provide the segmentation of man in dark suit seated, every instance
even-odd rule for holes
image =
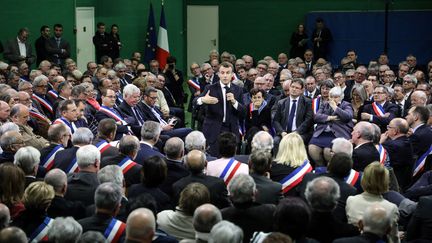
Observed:
[[[122,242],[125,236],[125,232],[126,224],[120,221],[115,218],[119,211],[121,205],[122,195],[122,188],[114,183],[108,182],[100,185],[97,188],[94,195],[95,201],[96,211],[94,215],[90,217],[85,218],[78,221],[81,225],[83,229],[83,232],[92,231],[98,231],[104,235],[108,242]]]
[[[137,105],[141,98],[140,93],[140,89],[136,86],[132,84],[127,84],[123,90],[123,95],[124,101],[120,104],[119,109],[122,114],[123,118],[127,121],[131,128],[134,134],[138,137],[140,136],[141,127],[145,120],[144,115]]]
[[[255,183],[252,177],[246,174],[239,174],[232,179],[228,187],[230,194],[230,198],[233,203],[233,206],[222,209],[221,211],[223,219],[232,222],[242,228],[244,235],[243,242],[249,242],[250,239],[255,231],[261,231],[268,232],[272,231],[273,221],[273,214],[276,207],[272,204],[261,204],[255,201],[256,194],[257,192]]]
[[[373,126],[368,122],[363,121],[356,124],[353,130],[352,135],[352,141],[355,146],[352,157],[353,161],[353,169],[357,171],[363,171],[366,166],[371,163],[375,161],[380,161],[380,156],[378,151],[372,141],[373,140],[374,130]]]
[[[250,156],[249,162],[249,166],[251,171],[250,174],[254,180],[256,185],[257,193],[255,200],[256,202],[264,204],[267,203],[273,204],[277,204],[282,197],[282,186],[279,182],[275,182],[268,178],[270,167],[272,161],[272,157],[270,152],[259,150],[254,150]]]
[[[207,109],[202,128],[202,131],[206,138],[210,147],[209,153],[213,156],[218,156],[217,136],[222,132],[231,132],[235,134],[239,142],[239,121],[245,116],[245,107],[242,103],[242,88],[230,83],[233,75],[233,68],[232,63],[224,62],[220,65],[219,74],[220,81],[211,85],[207,86],[201,94],[201,96],[194,101],[198,106],[205,105]]]
[[[304,92],[304,96],[308,97],[312,99],[317,97],[320,93],[320,91],[317,87],[317,83],[315,78],[312,76],[307,76],[305,80],[306,84],[306,88]]]
[[[409,128],[407,121],[402,118],[395,118],[389,123],[387,132],[382,134],[381,137],[380,142],[389,154],[390,164],[394,170],[399,186],[404,192],[411,183],[412,168],[414,164],[413,155],[413,150],[412,145],[407,135]]]
[[[366,208],[362,218],[359,222],[359,227],[363,234],[356,236],[337,239],[332,242],[336,243],[340,243],[363,242],[387,242],[386,234],[390,231],[391,225],[391,221],[390,214],[381,205],[375,204]]]
[[[293,79],[290,86],[290,96],[277,102],[272,109],[273,125],[277,135],[275,138],[275,149],[277,149],[281,138],[291,132],[297,132],[302,137],[304,142],[307,144],[312,134],[313,114],[311,100],[302,96],[304,88],[304,84],[302,79]]]
[[[97,136],[93,141],[93,145],[94,145],[98,148],[101,153],[101,160],[103,160],[105,156],[106,157],[113,156],[117,155],[119,152],[117,148],[113,146],[110,145],[110,142],[114,140],[115,138],[116,131],[117,127],[117,125],[114,119],[109,118],[105,118],[100,121],[98,125],[98,132]]]
[[[48,172],[54,165],[54,160],[56,153],[62,150],[67,147],[70,137],[70,132],[66,125],[62,124],[54,124],[49,127],[48,131],[48,135],[49,145],[41,150],[41,156],[40,167],[43,167]]]
[[[48,207],[47,215],[52,218],[61,217],[66,217],[71,216],[78,220],[85,216],[85,207],[83,203],[78,201],[70,201],[65,199],[64,196],[67,190],[68,183],[67,182],[67,175],[62,170],[58,169],[53,169],[47,173],[44,179],[45,183],[49,184],[49,185],[53,186],[55,192],[55,196],[51,203],[49,209]]]
[[[93,145],[87,145],[80,147],[76,153],[77,162],[79,167],[79,172],[70,174],[68,176],[68,186],[65,197],[66,200],[75,201],[81,201],[86,207],[94,203],[94,195],[96,188],[99,184],[99,181],[97,177],[97,173],[100,167],[100,153],[98,149]]]
[[[140,149],[135,159],[136,162],[142,165],[144,160],[153,156],[158,156],[162,158],[165,156],[161,153],[159,151],[155,146],[158,142],[161,130],[160,125],[158,122],[150,121],[146,121],[142,127],[141,132],[141,136]]]
[[[155,105],[157,97],[157,90],[152,87],[146,87],[143,97],[144,97],[144,102],[142,106],[141,105],[145,121],[148,120],[159,122],[162,129],[161,135],[166,135],[170,137],[179,137],[183,139],[193,130],[189,128],[174,128],[177,122],[176,120],[171,120],[167,122],[163,117],[162,113]]]
[[[53,168],[58,168],[62,170],[67,174],[79,171],[78,170],[77,156],[76,154],[79,148],[87,145],[92,144],[93,136],[92,132],[87,128],[78,128],[72,136],[72,141],[73,147],[60,151],[55,155],[54,160],[54,164]]]
[[[172,138],[168,139],[166,143],[164,148],[164,152],[166,156],[167,174],[165,181],[160,185],[160,189],[170,196],[173,197],[172,185],[180,179],[191,174],[183,164],[184,148],[184,141],[177,137]]]
[[[204,153],[200,151],[196,150],[191,150],[185,157],[185,163],[191,174],[188,176],[184,177],[173,184],[173,189],[175,197],[175,203],[177,203],[180,193],[185,187],[191,183],[197,182],[203,184],[209,189],[210,193],[210,199],[211,203],[220,209],[227,207],[231,205],[228,199],[227,191],[226,186],[223,180],[219,178],[205,175],[203,172],[206,166],[206,158]]]
[[[7,131],[1,136],[0,140],[0,144],[3,151],[0,155],[0,164],[8,162],[13,163],[15,154],[20,148],[25,146],[23,137],[22,136],[18,131]]]
[[[408,123],[412,129],[412,134],[409,138],[412,145],[414,157],[415,165],[413,176],[416,178],[420,177],[421,175],[429,165],[427,165],[426,161],[428,158],[431,151],[432,139],[432,132],[431,128],[427,123],[429,116],[429,111],[427,107],[421,106],[416,106],[411,108],[408,112],[406,119]]]
[[[362,113],[361,114],[361,119],[364,121],[368,121],[377,124],[380,128],[383,133],[387,130],[387,126],[393,118],[395,118],[399,112],[399,109],[397,105],[392,103],[388,101],[389,97],[389,92],[387,87],[383,85],[378,85],[374,90],[373,97],[374,103],[365,105]]]
[[[113,156],[108,156],[101,160],[101,168],[102,168],[108,165],[117,165],[121,167],[125,180],[126,186],[128,187],[133,184],[136,184],[140,182],[140,173],[142,166],[139,164],[133,161],[135,159],[139,149],[139,140],[134,136],[130,135],[126,135],[120,140],[119,145],[119,153]]]

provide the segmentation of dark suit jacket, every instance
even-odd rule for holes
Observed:
[[[398,106],[390,102],[385,102],[384,106],[383,107],[385,112],[383,113],[387,113],[391,114],[387,117],[378,117],[374,111],[373,110],[372,104],[365,105],[364,108],[363,112],[373,115],[373,119],[372,122],[376,124],[380,127],[382,132],[386,131],[387,130],[387,126],[390,122],[390,121],[396,117],[399,112],[399,110]]]
[[[381,238],[373,233],[365,232],[360,235],[351,237],[340,238],[333,241],[333,243],[369,243],[384,242],[388,242],[386,238],[387,237]]]
[[[83,232],[84,233],[88,231],[97,231],[104,235],[104,233],[107,228],[113,217],[109,215],[100,213],[96,213],[95,215],[79,220],[78,223],[82,226]],[[125,237],[126,230],[125,229],[123,233],[120,237],[120,238],[119,242],[123,242],[123,241]]]
[[[428,240],[432,240],[432,211],[430,210],[432,206],[432,196],[424,196],[420,198],[420,199],[407,227],[407,235],[406,239],[409,241],[419,239]]]
[[[67,191],[65,197],[66,200],[74,201],[78,201],[82,202],[86,206],[90,206],[88,205],[94,204],[94,197],[95,191],[98,185],[99,185],[99,181],[97,177],[97,173],[81,172],[76,173],[68,174],[68,186]]]
[[[317,137],[323,132],[324,132],[328,125],[330,126],[332,133],[337,137],[342,137],[347,139],[351,139],[351,132],[354,125],[352,121],[353,117],[353,110],[351,104],[343,100],[336,110],[333,110],[328,103],[323,104],[315,115],[314,118],[315,123],[317,123],[313,137]],[[336,116],[340,119],[337,121],[332,121],[328,122],[327,120],[328,116]]]
[[[344,91],[344,98],[343,100],[347,102],[351,102],[352,96],[351,98],[351,93],[352,89],[355,84],[354,80],[346,80],[345,83],[346,87]]]
[[[190,173],[182,163],[173,160],[167,159],[166,158],[167,170],[167,176],[165,180],[159,187],[159,188],[171,197],[173,197],[174,193],[172,189],[172,185],[180,179],[190,175]]]
[[[223,179],[211,176],[208,176],[202,173],[200,174],[192,174],[183,178],[182,178],[173,184],[173,190],[175,197],[176,206],[177,204],[180,193],[185,187],[191,183],[197,182],[203,184],[209,189],[210,193],[210,197],[211,203],[220,209],[227,207],[231,205],[230,201],[228,199],[228,194],[225,183],[224,183]]]
[[[72,162],[76,157],[76,153],[79,148],[80,147],[75,146],[71,148],[70,148],[57,152],[54,158],[54,164],[53,168],[58,168],[62,170],[66,173],[68,173],[67,169],[68,169]]]
[[[129,187],[130,185],[140,183],[141,175],[141,171],[142,165],[141,165],[137,163],[125,173],[123,173],[125,178],[126,186]],[[126,156],[122,154],[118,154],[113,156],[108,156],[101,159],[101,163],[100,167],[102,168],[108,165],[119,165],[119,164],[122,160],[126,158]]]
[[[209,90],[212,97],[218,98],[219,102],[215,104],[211,105],[205,105],[207,108],[206,114],[202,128],[202,132],[203,132],[209,144],[214,143],[221,132],[222,123],[224,115],[223,106],[223,100],[221,87],[219,81],[217,83],[207,86],[200,96],[203,97]],[[226,121],[230,126],[230,131],[234,133],[239,138],[239,122],[244,116],[245,112],[245,108],[242,103],[242,89],[234,84],[230,84],[230,92],[234,94],[235,99],[238,101],[238,106],[236,110],[230,103],[226,105],[227,112],[227,116],[228,120]]]
[[[86,209],[83,203],[78,201],[71,201],[67,200],[64,198],[59,196],[55,196],[50,205],[47,212],[48,216],[52,218],[72,216],[73,218],[77,220],[85,217],[85,209]]]
[[[432,143],[432,130],[430,126],[424,124],[419,127],[416,130],[409,138],[410,141],[412,145],[414,156],[414,160],[416,160],[427,151],[430,147]]]
[[[141,102],[138,105],[141,110],[145,120],[149,120],[154,121],[159,123],[159,121],[155,115],[153,113],[150,107],[145,104]],[[154,107],[155,110],[161,117],[163,120],[163,115],[161,111],[156,107]]]
[[[354,148],[352,157],[353,161],[353,169],[360,172],[364,170],[366,166],[375,161],[379,161],[380,156],[378,151],[372,142],[368,142],[370,143],[366,143],[355,149]]]
[[[408,187],[411,181],[412,169],[414,165],[413,154],[413,149],[408,137],[406,136],[401,136],[401,137],[394,139],[396,140],[388,139],[381,145],[387,150],[390,160],[390,164],[393,168],[396,177],[398,181],[399,186],[404,190]]]
[[[262,126],[266,126],[270,130],[272,126],[271,121],[271,106],[268,104],[262,109],[260,113],[256,110],[250,111],[250,105],[249,103],[247,107],[247,111],[245,121],[245,125],[246,131],[249,131],[252,127],[256,127],[260,130],[262,130]]]
[[[109,34],[105,32],[104,35],[102,35],[97,31],[93,37],[93,44],[95,45],[96,53],[96,62],[99,63],[100,63],[101,59],[101,57],[105,55],[110,56],[112,49],[112,44],[113,40]]]
[[[279,182],[275,182],[264,176],[256,174],[257,173],[253,173],[251,174],[250,174],[254,180],[258,191],[256,196],[255,201],[262,204],[278,204],[279,201],[282,197],[282,186]]]
[[[312,210],[311,222],[309,226],[309,231],[307,234],[308,237],[313,238],[317,240],[322,243],[330,243],[334,240],[341,237],[355,236],[360,233],[357,227],[351,224],[345,223],[336,218],[331,212],[320,212]]]
[[[29,66],[35,61],[35,57],[32,53],[32,49],[31,45],[28,41],[25,43],[26,49],[26,57],[23,59],[20,54],[17,37],[14,38],[9,40],[5,42],[3,55],[6,60],[10,63],[18,63],[22,61],[25,61]]]
[[[271,232],[273,227],[273,214],[275,209],[275,205],[271,204],[262,204],[250,202],[222,209],[221,211],[223,219],[231,222],[238,226],[242,229],[244,234],[243,241],[244,243],[249,242],[253,234],[253,232],[258,231]]]
[[[47,39],[46,37],[40,36],[35,42],[35,46],[37,59],[36,63],[37,67],[43,60],[48,60],[48,55],[47,51],[45,47],[45,43]]]
[[[48,54],[49,61],[60,64],[63,66],[64,64],[65,59],[70,57],[71,53],[70,46],[69,42],[62,37],[60,37],[60,45],[58,46],[55,38],[54,36],[50,38],[45,42],[45,47]],[[62,49],[64,50],[62,53]]]
[[[137,184],[135,184],[130,187],[128,191],[128,195],[129,199],[132,199],[137,197],[145,193],[147,193],[151,195],[155,200],[157,204],[157,211],[160,212],[160,211],[174,209],[174,205],[172,205],[172,201],[170,197],[158,187],[148,187],[141,183]]]
[[[157,150],[155,147],[152,148],[146,144],[142,143],[140,143],[140,149],[134,161],[142,165],[144,160],[153,156],[158,156],[162,158],[166,157],[158,151]]]
[[[116,136],[115,137],[116,140],[120,140],[121,138],[124,134],[128,134],[129,130],[127,126],[125,125],[119,125],[117,124]],[[97,111],[94,117],[99,122],[104,119],[107,118],[114,119],[105,113],[101,111]],[[118,114],[121,118],[122,116],[121,114],[117,109],[113,108],[117,111],[117,116]]]
[[[140,126],[138,121],[134,114],[131,107],[124,101],[123,103],[118,106],[118,108],[125,121],[129,124],[133,132],[137,137],[141,137],[141,126]],[[144,119],[144,116],[141,109],[137,106],[136,108],[136,112],[139,112],[143,119]],[[145,120],[142,120],[141,123],[143,124]]]
[[[300,96],[297,103],[296,120],[295,119],[297,130],[296,128],[296,132],[303,136],[308,134],[313,130],[311,130],[313,123],[313,113],[312,109],[311,100],[302,96]],[[288,117],[290,108],[290,97],[278,101],[272,108],[273,126],[279,136],[281,133],[286,131],[288,121]]]
[[[101,154],[101,160],[102,160],[106,157],[110,157],[119,154],[118,148],[111,146],[110,146],[104,150]],[[107,141],[98,137],[99,138],[94,139],[92,144],[96,146],[99,143],[103,141],[107,142]]]

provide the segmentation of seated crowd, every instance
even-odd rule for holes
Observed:
[[[190,69],[193,76],[185,82],[182,72],[175,68],[176,59],[170,55],[161,69],[157,60],[150,61],[148,70],[141,62],[139,52],[129,59],[101,56],[100,63],[90,62],[82,73],[71,58],[66,58],[57,64],[42,59],[38,68],[30,71],[27,59],[16,62],[0,62],[0,242],[288,242],[394,242],[431,239],[432,179],[431,165],[432,141],[432,110],[431,97],[432,61],[425,69],[417,64],[414,56],[410,55],[396,67],[390,65],[385,54],[365,65],[358,64],[356,53],[351,49],[336,71],[325,59],[314,60],[312,50],[306,50],[303,57],[290,59],[282,52],[275,61],[269,56],[256,62],[248,54],[239,59],[229,53],[210,52],[209,61],[202,64],[192,63]],[[189,86],[190,98],[185,94],[182,85]],[[185,120],[185,112],[192,113],[190,123]]]

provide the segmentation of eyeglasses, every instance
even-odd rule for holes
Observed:
[[[403,83],[413,83],[413,81],[409,80],[404,80]]]
[[[159,97],[154,97],[149,96],[147,97],[153,100],[155,100]]]
[[[385,92],[384,92],[373,92],[373,94],[378,94],[376,95],[385,94]]]

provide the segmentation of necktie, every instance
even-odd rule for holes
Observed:
[[[141,125],[142,127],[142,123],[143,119],[140,115],[139,112],[136,108],[137,107],[131,107],[137,121],[140,127]]]
[[[226,94],[230,92],[229,89],[229,88],[230,87],[226,86],[223,88],[225,89],[225,93],[224,100],[225,100],[224,105],[224,112],[225,122],[229,121],[228,115],[229,115],[228,109],[229,105],[228,107],[228,101],[226,97]]]
[[[60,40],[61,42],[60,38],[56,38],[57,46],[59,49],[60,47]]]
[[[156,117],[159,121],[161,125],[165,126],[166,124],[167,126],[167,122],[163,119],[162,118],[158,112],[153,108],[151,108],[152,112]]]
[[[312,64],[308,63],[307,64],[307,70],[310,71],[310,65]]]
[[[292,131],[292,127],[294,120],[294,118],[296,110],[296,101],[298,100],[294,100],[290,101],[292,102],[291,108],[289,114],[287,126],[287,132],[291,132]]]

